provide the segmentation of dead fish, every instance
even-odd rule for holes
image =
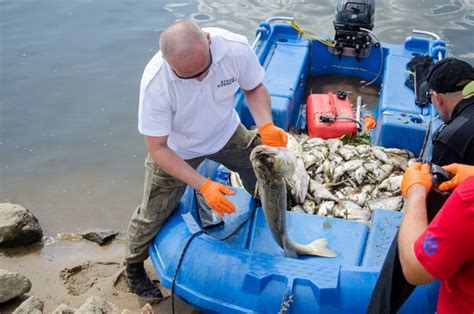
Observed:
[[[286,214],[288,201],[287,196],[285,179],[291,176],[295,170],[296,164],[296,158],[292,152],[285,148],[277,148],[261,145],[254,148],[250,156],[251,163],[258,181],[260,195],[265,215],[273,237],[278,244],[283,248],[286,256],[296,257],[298,255],[313,255],[329,257],[334,257],[338,255],[327,247],[327,239],[318,239],[306,245],[299,244],[289,238],[286,228]]]
[[[342,204],[346,211],[346,217],[344,218],[351,220],[362,220],[366,221],[370,220],[371,215],[369,211],[362,208],[362,207],[355,203],[350,201],[343,201]]]
[[[329,148],[330,155],[332,155],[336,153],[338,149],[342,144],[342,141],[339,139],[329,139],[325,141],[325,145]]]
[[[385,163],[390,163],[390,160],[385,152],[384,153],[381,149],[377,148],[373,147],[375,148],[372,148],[372,152],[375,157],[380,160],[384,162]]]
[[[345,173],[348,172],[354,171],[363,165],[364,161],[364,160],[359,159],[357,160],[352,160],[344,163],[343,166],[343,170]]]
[[[363,144],[355,146],[356,149],[360,156],[361,155],[368,153],[371,149],[371,146],[366,144]]]
[[[402,196],[393,196],[395,197],[381,198],[376,199],[368,201],[368,207],[372,210],[380,208],[381,209],[394,210],[398,210],[401,208],[403,200]]]
[[[293,212],[304,213],[306,213],[301,205],[297,205],[291,208],[292,213]]]
[[[331,178],[333,183],[338,182],[340,180],[344,173],[343,165],[337,165],[339,166],[335,167]]]
[[[306,171],[303,161],[300,159],[296,159],[296,163],[295,170],[292,176],[286,179],[287,181],[288,187],[290,191],[290,195],[297,204],[302,204],[305,200],[307,195],[310,177]]]
[[[317,206],[314,200],[306,199],[303,204],[302,207],[305,212],[309,214],[315,214],[316,210],[317,210]]]
[[[333,209],[334,208],[336,203],[333,201],[325,201],[321,203],[318,209],[317,214],[321,216],[325,216],[332,215]]]
[[[383,150],[386,154],[390,154],[402,156],[408,159],[414,158],[414,154],[411,151],[397,148],[383,148]]]
[[[338,148],[337,153],[347,161],[352,159],[358,152],[354,149],[351,148],[347,146],[342,146]]]
[[[389,157],[390,161],[393,165],[395,165],[402,170],[405,171],[408,169],[408,159],[402,156],[396,155]]]
[[[381,183],[379,186],[379,189],[391,192],[399,191],[401,186],[402,178],[403,180],[403,175],[399,175],[397,176],[392,176],[387,178],[383,181]]]
[[[331,193],[325,186],[314,180],[310,179],[309,186],[309,193],[314,199],[316,201],[319,203],[323,200],[330,200],[338,202],[340,202],[340,200]]]
[[[362,184],[366,178],[367,174],[367,170],[363,167],[359,167],[352,174],[354,179],[355,179],[358,184]]]
[[[297,139],[293,136],[291,134],[287,133],[288,137],[287,148],[294,152],[297,158],[301,158],[303,154],[303,149],[301,145]]]
[[[326,140],[319,138],[315,137],[313,138],[309,138],[303,142],[302,146],[305,151],[309,150],[316,146],[326,146],[325,141]]]
[[[306,154],[303,154],[303,160],[305,168],[308,169],[312,167],[312,166],[317,164],[319,160],[314,154],[310,153]]]

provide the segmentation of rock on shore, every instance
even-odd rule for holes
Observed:
[[[29,279],[20,273],[12,272],[2,269],[0,269],[0,303],[2,303],[15,298],[29,291],[30,291],[32,285]]]
[[[14,247],[28,245],[41,240],[43,233],[37,218],[30,212],[22,206],[17,204],[4,203],[0,203],[0,247]]]
[[[14,314],[42,314],[43,312],[44,303],[38,297],[34,296],[30,296],[29,298],[22,303],[21,304],[13,313]]]

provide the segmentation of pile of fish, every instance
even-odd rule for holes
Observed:
[[[364,144],[344,144],[341,139],[333,139],[309,138],[307,135],[289,135],[288,147],[297,157],[296,168],[292,177],[287,178],[288,198],[288,207],[292,211],[369,222],[372,210],[379,208],[391,210],[401,210],[403,203],[400,188],[404,171],[415,161],[413,154],[409,151],[395,148],[387,148]]]

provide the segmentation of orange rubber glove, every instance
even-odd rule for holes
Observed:
[[[217,213],[222,217],[226,214],[230,214],[235,212],[235,205],[223,195],[234,195],[236,192],[223,185],[217,182],[213,181],[208,177],[200,189],[200,193],[204,198],[207,204]]]
[[[430,171],[430,164],[424,164],[416,163],[409,167],[406,171],[403,176],[401,187],[402,195],[406,197],[409,187],[415,184],[420,184],[425,187],[427,192],[431,189],[432,183],[432,177]]]
[[[446,191],[451,190],[455,188],[469,177],[474,176],[474,166],[467,165],[454,163],[443,167],[442,168],[447,171],[455,175],[451,179],[440,184],[438,188],[441,191]]]
[[[288,141],[288,137],[285,131],[280,128],[275,126],[272,122],[268,122],[259,128],[259,132],[263,144],[274,147],[286,147]]]

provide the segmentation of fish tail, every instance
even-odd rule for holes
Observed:
[[[287,248],[285,248],[285,253],[287,250],[292,250],[296,252],[297,255],[309,255],[327,257],[336,257],[337,253],[327,247],[328,242],[326,238],[322,238],[314,241],[308,244],[304,245],[294,242],[290,240],[289,241]]]
[[[298,256],[296,252],[295,251],[295,250],[288,248],[284,248],[284,254],[286,257],[297,258]]]
[[[334,251],[328,248],[328,242],[326,238],[321,238],[323,239],[318,239],[308,244],[308,247],[310,247],[310,249],[316,253],[315,255],[326,257],[336,257],[337,253]]]

